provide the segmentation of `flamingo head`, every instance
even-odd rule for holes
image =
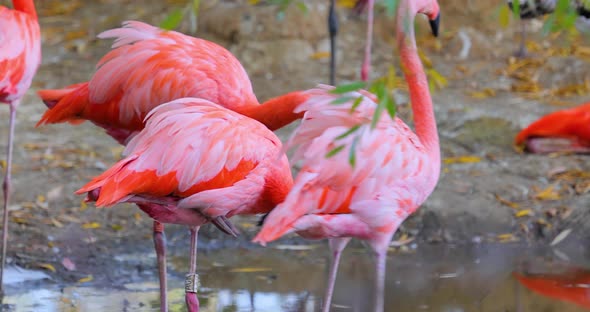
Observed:
[[[437,37],[439,32],[440,18],[440,8],[437,0],[425,0],[427,1],[422,1],[425,5],[418,12],[424,14],[428,17],[431,30],[434,36]]]

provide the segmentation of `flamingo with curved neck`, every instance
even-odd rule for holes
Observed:
[[[16,111],[24,94],[29,88],[41,61],[41,52],[40,29],[33,0],[12,0],[14,11],[0,5],[0,103],[8,103],[10,108],[9,131],[7,149],[7,164],[3,187],[4,196],[3,209],[2,252],[2,258],[0,262],[0,292],[3,292],[3,273],[5,264],[8,232],[8,206],[10,201],[11,183],[12,156],[14,136],[14,130],[16,119]]]
[[[270,212],[254,241],[263,244],[275,240],[288,233],[294,232],[308,239],[328,238],[333,257],[324,301],[323,312],[329,311],[341,253],[352,237],[368,241],[376,256],[376,270],[374,311],[383,312],[387,249],[392,237],[402,222],[420,206],[433,191],[438,181],[440,170],[440,148],[435,118],[426,75],[417,52],[413,26],[415,17],[419,12],[428,16],[434,34],[438,34],[439,8],[437,0],[400,0],[397,15],[397,41],[405,74],[408,84],[415,124],[415,133],[400,119],[383,114],[373,130],[370,124],[377,105],[374,96],[365,91],[353,92],[343,95],[354,100],[341,105],[332,105],[339,96],[331,92],[332,87],[324,86],[308,91],[310,97],[307,102],[299,106],[296,112],[305,112],[302,122],[290,139],[286,146],[296,149],[291,162],[302,161],[301,169],[285,201]],[[355,166],[349,166],[350,155],[355,155]],[[341,152],[327,156],[340,146]],[[351,133],[350,128],[355,127],[355,131]]]

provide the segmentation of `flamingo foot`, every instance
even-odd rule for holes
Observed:
[[[167,291],[167,285],[166,246],[166,239],[164,231],[164,227],[162,223],[154,220],[153,225],[153,237],[157,259],[159,275],[160,291],[160,312],[168,312]]]
[[[530,138],[526,141],[525,146],[525,150],[530,153],[540,154],[555,153],[557,152],[570,153],[586,154],[590,153],[590,146],[581,142],[577,140],[568,139],[564,138],[548,138],[539,137],[535,138]]]

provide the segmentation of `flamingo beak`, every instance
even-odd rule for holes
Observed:
[[[432,32],[435,37],[438,37],[440,20],[440,12],[436,17],[435,19],[429,21]]]

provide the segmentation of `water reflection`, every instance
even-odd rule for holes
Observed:
[[[588,293],[590,272],[570,263],[553,258],[550,252],[524,252],[520,245],[485,245],[452,247],[440,245],[420,247],[407,253],[394,253],[388,261],[388,276],[386,288],[386,311],[406,312],[427,311],[506,311],[525,312],[554,311],[565,312],[588,311],[590,304]],[[311,312],[319,311],[327,268],[325,248],[318,248],[314,250],[292,251],[269,249],[247,249],[227,250],[205,253],[199,260],[202,282],[206,287],[200,293],[201,311],[265,311]],[[10,311],[158,311],[158,285],[155,279],[137,283],[130,283],[114,289],[108,286],[85,287],[76,285],[63,288],[47,282],[25,284],[19,289],[11,288],[5,303],[10,304]],[[333,311],[368,311],[372,300],[372,262],[365,248],[351,248],[344,255],[335,293]],[[182,273],[187,260],[179,257],[171,259],[170,311],[184,311]]]

